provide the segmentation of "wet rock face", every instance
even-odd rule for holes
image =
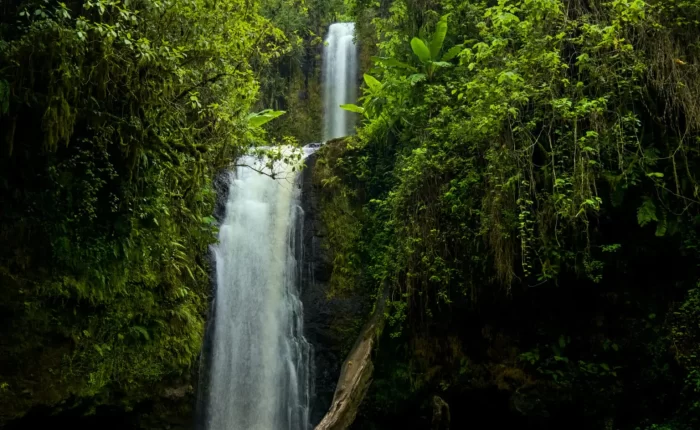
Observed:
[[[303,258],[301,297],[304,307],[304,334],[313,347],[312,368],[311,376],[314,380],[310,416],[311,425],[314,425],[320,421],[326,409],[330,405],[343,357],[336,356],[333,350],[333,338],[330,326],[333,310],[326,296],[332,271],[332,264],[329,251],[322,246],[325,233],[320,217],[320,191],[313,185],[313,171],[318,154],[312,154],[306,160],[307,168],[302,171],[301,186],[301,203],[304,213],[302,246]]]
[[[225,217],[226,207],[226,203],[228,199],[229,189],[230,172],[226,169],[223,169],[215,176],[213,184],[217,196],[215,204],[213,216],[220,225]]]
[[[327,298],[332,270],[332,258],[329,250],[323,246],[326,232],[321,220],[321,187],[313,182],[313,173],[318,153],[313,153],[306,160],[307,167],[302,171],[301,186],[301,203],[304,213],[302,246],[303,258],[301,297],[304,308],[304,335],[313,347],[312,367],[313,389],[311,401],[310,421],[313,427],[319,423],[330,406],[344,359],[343,344],[348,341],[338,334],[338,327],[333,326],[334,320],[337,324],[349,318],[362,315],[363,303],[360,297]]]

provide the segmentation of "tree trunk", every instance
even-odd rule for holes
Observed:
[[[363,328],[356,342],[342,366],[341,371],[332,402],[328,412],[317,426],[315,430],[344,430],[350,427],[356,417],[358,409],[370,385],[373,371],[372,354],[373,349],[380,336],[384,326],[385,320],[384,312],[388,291],[387,286],[378,300],[373,314]]]
[[[433,398],[433,414],[432,419],[431,430],[449,430],[451,418],[450,413],[449,405],[439,396],[435,395]]]

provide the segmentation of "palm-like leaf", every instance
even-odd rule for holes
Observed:
[[[411,47],[415,55],[417,55],[421,62],[427,63],[427,62],[431,61],[431,54],[429,49],[424,42],[424,41],[418,38],[414,37],[411,41]]]
[[[435,32],[433,35],[430,45],[430,56],[433,61],[436,61],[441,50],[447,31],[447,21],[448,15],[444,15],[437,24]]]

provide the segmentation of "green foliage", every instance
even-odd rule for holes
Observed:
[[[256,113],[252,113],[247,116],[248,121],[251,126],[255,127],[259,127],[280,116],[286,113],[285,111],[275,111],[271,109],[266,109]]]
[[[339,106],[341,107],[341,108],[348,111],[356,113],[364,113],[364,108],[361,107],[354,104],[344,104]]]
[[[454,58],[458,53],[462,45],[457,45],[451,48],[445,55],[441,61],[438,61],[447,32],[448,24],[448,15],[444,15],[438,22],[434,33],[428,45],[425,41],[415,36],[411,41],[411,47],[413,52],[424,65],[427,77],[431,78],[438,67],[448,67],[453,66],[448,61]]]
[[[333,185],[355,190],[362,208],[362,241],[345,241],[346,253],[359,256],[361,270],[355,283],[390,283],[394,288],[388,316],[390,340],[407,340],[427,332],[438,337],[458,324],[474,324],[459,314],[473,310],[470,318],[492,322],[497,311],[516,314],[501,324],[513,334],[509,343],[489,336],[487,352],[495,385],[511,391],[535,389],[580,405],[583,414],[595,415],[598,423],[613,429],[612,418],[626,416],[622,406],[640,384],[684,393],[672,407],[667,393],[654,397],[662,405],[658,416],[640,406],[638,425],[668,421],[692,428],[693,369],[671,373],[672,318],[667,318],[680,294],[694,287],[697,277],[700,188],[697,183],[700,87],[693,75],[699,68],[700,14],[695,2],[619,0],[605,2],[518,0],[491,2],[437,1],[427,5],[410,0],[398,0],[377,6],[359,1],[354,8],[358,17],[374,17],[371,26],[358,24],[362,47],[376,41],[378,50],[369,69],[360,103],[345,108],[364,115],[356,136],[334,163],[344,172]],[[679,269],[660,278],[653,276],[663,257],[678,263]],[[568,295],[587,298],[586,308],[571,315],[576,300],[566,301]],[[426,373],[443,360],[436,358],[407,372]],[[633,428],[634,415],[619,428]],[[431,389],[441,389],[436,376]]]
[[[448,24],[447,23],[448,15],[444,15],[439,21],[436,25],[436,28],[430,43],[430,60],[436,61],[439,57],[439,55],[442,49],[443,43],[447,33]]]
[[[218,170],[231,164],[237,156],[265,142],[259,126],[282,113],[268,110],[248,115],[259,89],[254,73],[287,50],[285,36],[258,13],[257,2],[188,0],[67,1],[13,0],[3,3],[0,24],[0,150],[0,199],[4,203],[0,221],[0,310],[6,318],[1,331],[0,423],[22,415],[37,404],[67,409],[77,404],[110,404],[128,409],[144,399],[160,397],[168,384],[188,383],[201,349],[209,292],[208,246],[215,240],[213,179]]]
[[[342,168],[339,164],[338,155],[344,150],[345,144],[342,140],[332,140],[324,145],[319,152],[319,157],[314,169],[314,182],[322,188],[322,206],[321,219],[327,230],[328,234],[324,244],[331,253],[333,265],[333,271],[331,275],[329,296],[344,296],[358,293],[356,286],[361,266],[360,257],[357,253],[358,245],[361,240],[362,226],[355,199],[355,193],[341,180]]]
[[[483,271],[485,259],[476,257],[483,242],[490,248],[489,258],[499,279],[507,288],[518,277],[538,281],[555,280],[562,270],[582,271],[599,281],[591,223],[605,210],[606,198],[600,190],[610,186],[642,201],[636,210],[639,226],[657,222],[656,236],[666,236],[670,206],[696,211],[697,190],[692,169],[683,172],[673,160],[680,151],[689,154],[692,137],[682,133],[663,141],[648,140],[640,125],[646,114],[632,107],[645,102],[647,95],[640,89],[656,85],[645,64],[647,44],[636,36],[644,27],[668,35],[663,16],[639,2],[609,3],[601,14],[579,16],[573,20],[557,2],[533,2],[505,1],[493,6],[457,3],[443,6],[452,12],[438,19],[430,44],[418,37],[411,38],[410,49],[425,68],[425,74],[407,74],[400,57],[377,57],[360,108],[351,107],[352,111],[363,112],[367,120],[359,135],[368,152],[385,141],[398,140],[404,145],[397,157],[394,187],[382,197],[392,209],[397,230],[394,236],[408,248],[394,246],[396,260],[406,262],[405,273],[430,273],[449,254],[458,274],[460,264],[477,264],[465,272]],[[437,68],[453,64],[436,61],[445,40],[468,40],[449,49],[443,58],[449,60],[459,57],[460,65],[435,76]],[[408,19],[407,10],[395,3],[389,25],[376,20],[377,34],[391,34],[393,24]],[[470,280],[446,274],[427,277],[439,283],[469,286]],[[381,39],[380,46],[387,53],[408,52],[392,39]],[[571,50],[576,52],[575,68],[568,65],[566,57]],[[455,34],[449,38],[448,23],[456,24]],[[436,252],[444,241],[449,241],[445,252]],[[429,254],[416,260],[416,250]],[[614,82],[604,77],[610,74],[617,76]],[[670,183],[663,171],[672,171]],[[682,155],[689,166],[695,161]],[[404,212],[418,206],[418,212]]]
[[[656,207],[653,201],[647,198],[643,203],[637,210],[637,218],[639,225],[643,227],[647,224],[652,221],[658,221],[656,214]]]
[[[369,75],[365,74],[364,76],[364,80],[367,85],[369,93],[378,93],[382,88],[382,84],[375,78]]]
[[[421,62],[427,62],[431,61],[431,55],[430,51],[423,40],[419,38],[415,37],[411,41],[411,47],[415,55],[419,58]]]

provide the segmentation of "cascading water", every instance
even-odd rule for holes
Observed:
[[[216,272],[216,287],[206,345],[202,360],[199,423],[202,430],[306,430],[310,427],[309,406],[312,394],[311,361],[311,348],[303,335],[303,307],[299,299],[302,261],[301,245],[303,213],[299,204],[299,176],[290,165],[279,162],[274,165],[276,180],[255,170],[264,170],[263,164],[248,156],[242,163],[257,168],[240,167],[228,174],[226,186],[228,190],[225,212],[219,231],[219,243],[213,249]],[[353,116],[338,106],[347,103],[354,103],[356,98],[357,54],[353,39],[354,23],[337,23],[330,26],[323,60],[324,98],[324,141],[350,134],[353,126]],[[306,156],[315,149],[310,147],[304,151]]]
[[[209,382],[203,427],[208,430],[305,430],[309,427],[308,416],[310,391],[309,364],[310,348],[302,333],[303,310],[299,297],[300,263],[297,259],[299,244],[302,213],[298,203],[299,197],[296,175],[290,166],[280,162],[275,167],[278,180],[241,166],[229,174],[229,189],[225,218],[220,227],[218,244],[214,249],[217,283],[213,310],[214,316],[208,377]],[[246,158],[245,163],[254,164],[255,160]]]
[[[323,57],[324,122],[323,142],[334,138],[343,137],[351,134],[354,124],[354,113],[348,112],[340,108],[341,104],[355,103],[356,99],[357,75],[357,50],[354,40],[354,23],[335,23],[330,25]]]

